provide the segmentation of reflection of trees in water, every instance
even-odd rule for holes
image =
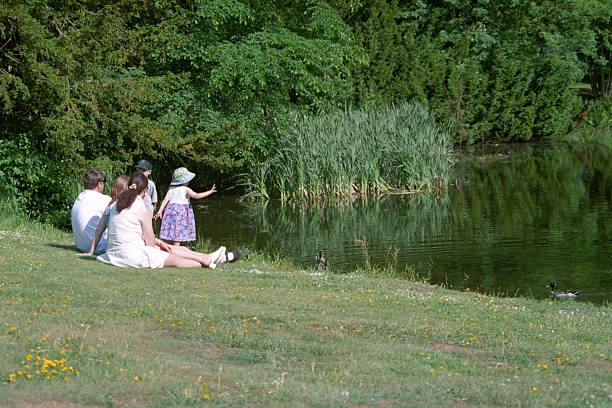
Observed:
[[[327,254],[332,267],[334,263],[350,266],[362,265],[372,259],[364,259],[365,255],[385,258],[385,263],[396,248],[407,247],[419,242],[428,241],[431,237],[440,235],[448,222],[448,208],[449,200],[447,195],[440,196],[428,195],[385,195],[375,199],[364,198],[353,202],[321,203],[306,205],[281,205],[277,203],[252,207],[252,215],[257,217],[260,228],[267,236],[267,249],[272,253],[279,253],[307,263],[311,257],[314,263],[315,254],[320,250]]]
[[[610,282],[605,275],[612,261],[609,251],[612,231],[611,203],[612,177],[612,151],[606,148],[581,145],[560,144],[552,146],[503,146],[471,152],[455,165],[457,185],[449,187],[448,193],[440,196],[429,195],[385,196],[378,199],[367,198],[353,202],[311,204],[307,206],[270,204],[251,208],[250,215],[259,221],[258,247],[272,254],[279,254],[313,267],[315,255],[321,249],[329,260],[332,271],[346,271],[369,262],[377,268],[389,264],[395,248],[400,248],[398,265],[420,265],[423,272],[427,271],[431,261],[432,279],[440,283],[447,280],[455,286],[479,287],[511,294],[535,292],[545,297],[546,291],[543,284],[554,280],[567,287],[583,290],[596,282]]]
[[[585,214],[585,207],[590,207],[592,197],[608,198],[609,205],[612,186],[612,152],[606,148],[583,145],[569,145],[564,144],[551,147],[520,146],[514,151],[501,150],[502,157],[509,155],[511,159],[498,162],[483,160],[469,160],[458,167],[461,174],[457,174],[457,178],[465,183],[453,193],[452,208],[454,225],[464,225],[469,228],[462,228],[466,233],[470,231],[485,242],[496,238],[477,232],[496,230],[499,235],[505,232],[516,233],[516,229],[521,229],[526,240],[546,239],[541,236],[542,230],[547,230],[552,234],[567,233],[569,239],[575,223],[567,221],[571,218],[588,229],[593,228],[604,235],[608,231],[593,224],[592,219],[604,214],[594,209]],[[478,157],[491,157],[489,153],[476,155]],[[606,222],[602,216],[600,222]],[[541,228],[534,229],[534,224]]]
[[[605,280],[605,264],[612,262],[610,255],[605,253],[605,242],[610,242],[612,227],[610,212],[610,198],[612,187],[612,152],[604,147],[591,145],[561,144],[552,147],[520,146],[514,151],[507,151],[508,147],[475,153],[481,160],[467,160],[456,167],[459,171],[456,177],[464,183],[453,194],[451,209],[453,224],[456,230],[461,232],[459,239],[465,242],[472,240],[479,243],[481,260],[480,265],[480,284],[485,287],[509,289],[507,283],[508,277],[499,272],[511,259],[515,270],[524,275],[515,277],[525,283],[524,287],[536,287],[550,278],[580,280]],[[600,271],[601,276],[579,276],[584,270]],[[495,161],[485,160],[500,155],[509,160]],[[515,246],[509,239],[519,240]]]

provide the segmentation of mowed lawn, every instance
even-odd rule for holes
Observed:
[[[5,214],[0,222],[0,406],[13,407],[150,407],[187,406],[442,407],[543,407],[612,406],[612,369],[610,333],[612,308],[581,302],[557,302],[519,298],[500,298],[478,293],[453,291],[421,282],[369,273],[340,274],[298,269],[287,262],[270,260],[252,252],[236,263],[221,265],[215,270],[166,268],[159,270],[121,269],[99,263],[93,258],[78,258],[70,234]]]

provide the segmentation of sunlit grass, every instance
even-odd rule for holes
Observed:
[[[76,256],[70,235],[26,221],[4,216],[0,220],[0,371],[3,405],[148,406],[364,406],[603,406],[610,403],[610,306],[503,298],[465,291],[451,291],[422,282],[370,275],[367,271],[342,275],[293,268],[287,261],[250,253],[238,262],[219,266],[218,270],[168,268],[160,270],[120,269]]]

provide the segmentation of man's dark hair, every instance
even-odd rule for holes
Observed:
[[[101,182],[105,182],[105,176],[103,172],[99,170],[95,169],[89,169],[83,176],[83,183],[85,189],[93,189]]]

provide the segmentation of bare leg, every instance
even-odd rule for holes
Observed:
[[[195,260],[184,258],[171,252],[164,262],[164,266],[170,267],[193,268],[198,267],[202,267],[202,263]]]
[[[222,246],[214,252],[209,254],[204,254],[199,252],[193,251],[186,247],[182,246],[173,246],[172,249],[171,255],[184,259],[198,262],[201,266],[205,266],[207,267],[216,262],[225,255],[226,248]]]

